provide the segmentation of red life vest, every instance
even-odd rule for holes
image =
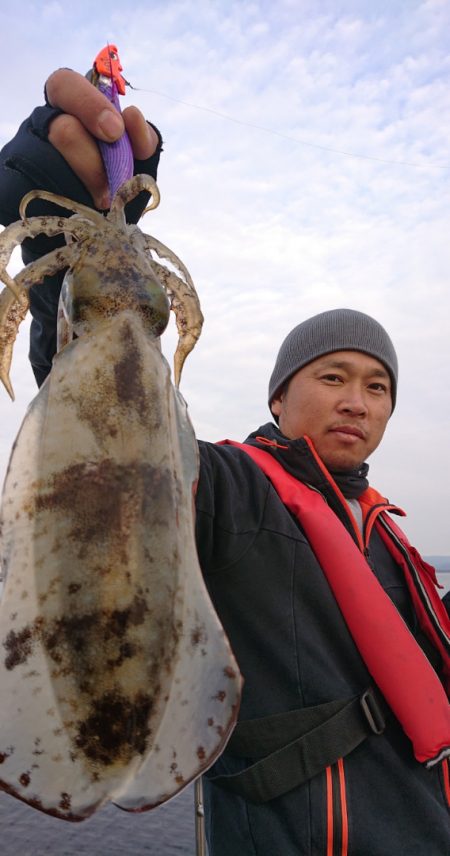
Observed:
[[[450,705],[440,679],[350,535],[320,494],[291,476],[269,453],[255,447],[226,440],[225,444],[236,446],[248,454],[268,477],[283,503],[296,516],[325,575],[357,647],[369,671],[413,745],[414,754],[417,760],[431,766],[450,754]],[[415,567],[434,617],[423,606],[409,572],[406,576],[421,627],[436,645],[443,659],[446,675],[450,673],[449,643],[450,635],[450,621],[425,567],[420,569]],[[399,546],[407,551],[412,562],[416,557],[402,532],[389,520],[385,527],[395,534],[399,544],[393,544],[388,532],[379,530],[389,550],[404,569],[406,559]],[[311,451],[318,457],[308,438]],[[324,464],[317,459],[324,471]]]

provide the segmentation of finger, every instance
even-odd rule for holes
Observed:
[[[135,158],[139,160],[145,160],[154,154],[158,145],[159,140],[157,135],[153,128],[151,128],[138,108],[130,106],[124,110],[122,115],[128,135],[129,135]]]
[[[109,207],[109,198],[108,185],[101,155],[96,142],[78,118],[70,115],[63,114],[58,116],[51,122],[49,130],[49,141],[57,149],[80,179],[88,190],[93,198],[96,207],[103,209]]]
[[[52,106],[60,108],[63,112],[78,118],[82,124],[92,135],[106,142],[114,141],[120,138],[124,131],[124,125],[121,115],[106,97],[82,75],[68,69],[60,69],[48,77],[46,85],[47,98]]]

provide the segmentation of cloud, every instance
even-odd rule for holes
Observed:
[[[54,24],[55,20],[59,19],[64,17],[64,12],[63,5],[55,0],[54,2],[47,3],[43,4],[42,11],[42,17],[44,21],[50,24]]]

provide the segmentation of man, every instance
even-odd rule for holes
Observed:
[[[414,758],[411,746],[398,721],[376,700],[373,713],[380,725],[350,752],[339,743],[342,733],[349,735],[354,724],[346,719],[337,738],[323,731],[319,740],[299,750],[296,737],[331,720],[335,710],[319,709],[333,700],[358,698],[371,683],[376,667],[366,646],[372,644],[383,657],[390,622],[381,605],[381,624],[363,640],[364,656],[355,641],[370,623],[379,592],[371,589],[365,614],[348,614],[348,604],[336,602],[335,579],[327,575],[336,553],[338,582],[361,588],[378,581],[416,639],[442,675],[441,656],[420,629],[403,570],[393,547],[398,535],[384,513],[389,503],[368,487],[366,458],[379,445],[396,399],[397,361],[393,345],[383,328],[370,317],[351,310],[333,310],[298,324],[282,344],[269,385],[269,405],[280,428],[268,423],[245,441],[280,463],[282,471],[312,489],[301,495],[301,511],[320,516],[318,542],[312,544],[313,530],[307,516],[299,521],[292,504],[289,508],[269,467],[265,472],[238,447],[200,444],[202,464],[197,499],[197,544],[209,589],[245,678],[240,724],[224,754],[207,776],[217,778],[206,788],[212,853],[224,856],[236,852],[248,854],[345,853],[372,856],[391,853],[446,853],[449,846],[448,816],[438,770],[425,770]],[[399,659],[395,681],[400,681],[407,666],[398,628],[394,628],[396,648],[388,651],[379,676]],[[269,757],[267,769],[249,771],[263,754]],[[444,742],[448,746],[448,705],[444,701]],[[317,773],[303,782],[300,774],[302,765]],[[358,564],[352,551],[363,551],[366,561]],[[318,765],[314,766],[324,744],[330,746]],[[229,776],[247,769],[240,781]],[[395,692],[395,687],[380,686],[384,693]],[[323,553],[329,539],[331,557]],[[287,746],[286,758],[275,754]],[[251,729],[247,723],[264,718]],[[354,618],[361,625],[349,629]],[[348,533],[354,542],[348,550]],[[448,635],[448,624],[440,611]]]
[[[239,725],[224,753],[205,778],[209,856],[317,856],[383,856],[394,853],[441,856],[450,852],[448,755],[450,739],[447,702],[441,684],[448,673],[449,624],[425,565],[386,513],[395,509],[368,485],[366,459],[379,444],[396,401],[398,370],[395,350],[385,330],[370,316],[340,308],[308,319],[293,329],[282,345],[269,384],[269,405],[277,425],[270,423],[251,434],[244,445],[200,443],[201,466],[197,497],[197,544],[204,577],[245,679]],[[104,177],[90,133],[101,134],[95,119],[106,107],[83,79],[71,72],[57,72],[46,87],[50,103],[65,112],[47,113],[39,140],[45,145],[48,188],[78,198],[91,188],[88,204],[104,207]],[[34,344],[40,379],[49,369],[58,281],[51,280],[45,310],[34,303],[35,322],[40,332]],[[12,177],[3,170],[0,211],[7,223],[17,217],[17,202],[29,186],[29,176]],[[155,169],[160,146],[150,152],[148,133],[140,117],[134,147],[146,140],[144,169]],[[20,168],[23,134],[19,134],[2,157]],[[68,113],[77,118],[69,139],[58,136],[58,123],[72,120]],[[27,163],[38,164],[38,141],[27,149]],[[55,147],[71,165],[69,172]],[[40,324],[46,310],[48,324]]]

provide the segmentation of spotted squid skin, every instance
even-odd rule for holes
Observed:
[[[66,274],[63,295],[65,316],[77,337],[96,328],[102,321],[128,309],[141,317],[149,334],[157,339],[163,333],[169,320],[170,306],[166,293],[154,273],[150,263],[145,255],[138,252],[128,239],[122,240],[120,246],[116,244],[118,236],[114,233],[102,242],[93,241],[81,246],[76,260]]]
[[[198,476],[198,450],[184,401],[171,382],[169,367],[161,353],[159,337],[167,322],[170,302],[138,235],[120,224],[120,210],[131,189],[124,188],[113,216],[88,228],[88,215],[82,210],[67,229],[78,239],[48,261],[52,270],[61,260],[71,268],[65,278],[60,309],[62,347],[54,359],[52,371],[29,408],[12,452],[5,483],[0,518],[0,569],[5,582],[0,609],[0,787],[38,809],[64,820],[83,820],[109,800],[128,811],[142,811],[160,805],[209,767],[222,751],[236,720],[242,686],[238,668],[205,589],[197,557],[193,526],[193,494]],[[185,288],[193,307],[198,304],[190,279],[181,286],[172,278],[169,289],[180,296]],[[29,221],[28,227],[8,232],[8,243],[41,227]],[[5,319],[12,324],[17,297],[5,302]],[[185,315],[196,329],[202,324],[191,309]],[[28,287],[33,283],[32,268],[20,281]],[[60,227],[49,217],[48,229],[55,231]],[[44,259],[34,269],[45,274]]]
[[[0,753],[0,786],[34,806],[64,819],[84,819],[108,799],[133,812],[158,805],[182,788],[218,756],[233,726],[239,702],[240,675],[206,592],[198,565],[192,526],[192,492],[197,476],[197,451],[193,432],[157,341],[149,337],[141,319],[128,310],[103,323],[100,331],[77,339],[57,354],[51,374],[33,403],[18,438],[6,481],[2,520],[2,555],[7,577],[0,609],[1,646]]]

